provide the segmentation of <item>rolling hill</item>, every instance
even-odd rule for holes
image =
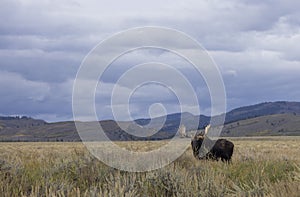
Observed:
[[[281,101],[279,102],[267,102],[254,105],[237,108],[226,113],[225,116],[225,124],[221,136],[249,136],[292,135],[300,135],[300,102],[287,102]],[[196,116],[187,112],[167,115],[166,117],[159,117],[152,119],[137,119],[135,122],[147,129],[151,130],[159,128],[159,132],[149,137],[137,137],[126,132],[121,129],[118,124],[122,124],[126,128],[131,129],[134,133],[138,133],[140,127],[133,124],[133,122],[117,122],[113,120],[105,120],[99,122],[103,128],[107,136],[112,140],[158,140],[171,138],[176,134],[181,120],[186,127],[187,131],[202,129],[210,122],[210,119],[217,119],[222,115],[211,117],[202,115]],[[0,141],[81,141],[76,129],[74,121],[48,123],[43,120],[34,119],[29,117],[24,116],[22,117],[0,117]],[[198,125],[192,125],[192,121],[200,123]],[[162,128],[160,123],[165,120]],[[146,125],[151,122],[151,125]]]

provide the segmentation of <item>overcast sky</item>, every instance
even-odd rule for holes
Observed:
[[[0,115],[26,115],[51,121],[72,120],[72,92],[74,79],[83,59],[91,49],[100,42],[113,34],[130,28],[144,26],[160,26],[177,29],[193,37],[206,48],[218,66],[223,78],[227,95],[227,109],[268,101],[286,100],[291,101],[300,101],[300,14],[299,10],[300,1],[294,0],[267,0],[263,1],[251,0],[189,0],[149,1],[129,0],[131,1],[97,0],[78,1],[74,0],[0,0]],[[182,65],[186,63],[172,53],[155,50],[139,50],[123,56],[112,65],[111,70],[102,78],[102,86],[98,88],[96,102],[97,112],[99,119],[108,119],[112,118],[110,107],[110,92],[122,70],[134,65],[151,61],[157,61],[172,65]],[[170,114],[179,110],[178,103],[174,94],[161,85],[151,84],[141,88],[134,94],[130,103],[131,114],[135,117],[145,117],[149,115],[148,109],[151,104],[159,102],[163,104]],[[188,76],[199,97],[201,113],[210,113],[210,100],[208,91],[202,79],[193,75],[192,71],[187,68],[180,70]],[[159,115],[162,111],[154,106],[153,115]]]

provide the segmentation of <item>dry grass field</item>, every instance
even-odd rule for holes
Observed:
[[[300,137],[268,137],[266,138],[231,138],[235,145],[232,164],[228,165],[221,162],[207,161],[199,161],[193,158],[191,149],[187,150],[181,157],[166,167],[154,171],[139,173],[133,173],[120,171],[107,166],[91,156],[84,146],[80,143],[0,143],[0,196],[300,196]],[[146,150],[150,150],[167,142],[117,142],[120,146],[136,151]]]

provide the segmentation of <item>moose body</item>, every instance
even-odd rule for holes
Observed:
[[[233,152],[234,148],[234,144],[231,142],[225,139],[212,140],[205,135],[208,131],[209,125],[206,129],[205,134],[199,134],[194,137],[191,142],[194,157],[200,159],[209,159],[216,160],[218,161],[220,157],[222,162],[230,162]],[[202,150],[201,148],[202,145]]]

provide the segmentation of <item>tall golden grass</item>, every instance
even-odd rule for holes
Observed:
[[[0,196],[300,196],[300,190],[300,137],[286,137],[284,138],[238,138],[230,139],[235,143],[235,147],[232,164],[228,165],[221,162],[207,161],[200,161],[193,158],[191,149],[187,150],[181,157],[166,167],[149,172],[137,173],[123,172],[105,165],[93,157],[89,153],[81,143],[0,143]],[[167,142],[117,142],[120,146],[137,151],[148,151]]]

